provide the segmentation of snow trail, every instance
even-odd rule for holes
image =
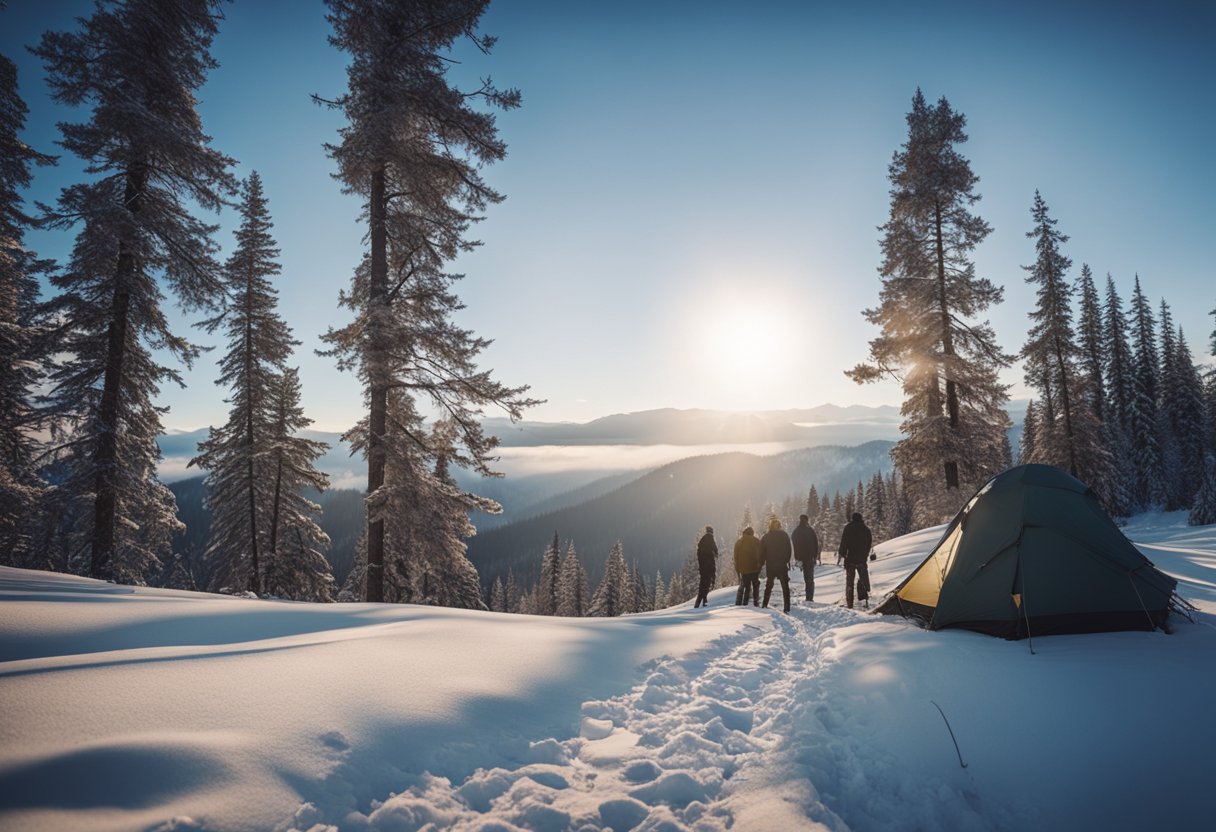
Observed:
[[[954,784],[901,774],[893,779],[905,786],[895,795],[875,795],[872,783],[903,762],[887,758],[872,711],[883,704],[862,693],[853,701],[853,670],[841,667],[837,638],[850,627],[875,623],[867,613],[830,604],[797,601],[788,616],[777,610],[754,610],[759,626],[747,625],[750,638],[726,637],[693,656],[651,662],[640,684],[616,698],[584,701],[579,735],[565,740],[546,738],[530,744],[529,760],[520,766],[482,769],[455,781],[429,774],[403,779],[402,791],[374,804],[368,816],[353,812],[337,823],[340,829],[417,830],[433,825],[457,829],[620,830],[832,829],[905,828],[1001,828],[1007,824],[983,807],[965,774]],[[296,818],[295,828],[306,829],[324,814],[307,804]],[[721,609],[728,593],[718,593],[716,608]]]

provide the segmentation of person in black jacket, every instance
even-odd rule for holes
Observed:
[[[799,519],[799,524],[791,534],[791,539],[795,560],[799,562],[804,573],[805,595],[807,601],[813,601],[814,591],[814,569],[820,555],[820,546],[816,532],[809,524],[809,516],[803,513]]]
[[[782,587],[784,600],[784,612],[788,613],[790,609],[790,593],[788,572],[792,551],[790,536],[782,529],[779,519],[771,518],[768,531],[761,539],[761,553],[766,572],[766,581],[763,606],[768,608],[774,580],[779,580]]]
[[[716,576],[716,562],[718,555],[718,551],[714,537],[713,527],[707,525],[697,547],[697,558],[700,578],[698,594],[693,608],[708,606],[708,593],[713,587]]]
[[[845,594],[847,607],[851,609],[854,604],[854,580],[857,580],[858,600],[867,601],[868,606],[869,583],[867,559],[872,545],[872,534],[863,521],[861,514],[854,512],[850,521],[843,529],[838,554],[843,558],[846,573]]]

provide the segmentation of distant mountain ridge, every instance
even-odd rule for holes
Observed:
[[[731,545],[745,505],[750,503],[758,523],[766,503],[797,494],[803,502],[812,483],[822,492],[846,491],[861,480],[867,483],[875,471],[890,472],[890,441],[875,440],[856,447],[821,446],[765,456],[737,452],[690,457],[657,468],[601,496],[480,533],[468,541],[470,557],[487,586],[510,569],[527,584],[534,580],[542,552],[556,532],[564,543],[572,539],[591,578],[597,579],[612,543],[621,540],[627,560],[636,562],[650,578],[657,569],[669,577],[681,564],[706,523],[716,528],[722,545]]]

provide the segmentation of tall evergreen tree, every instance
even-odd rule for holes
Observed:
[[[605,563],[604,573],[592,599],[587,615],[599,617],[615,617],[628,612],[628,597],[632,592],[621,543],[617,541],[613,546]]]
[[[574,617],[581,617],[588,614],[591,598],[587,574],[579,559],[572,540],[568,545],[559,573],[555,614],[559,616]]]
[[[653,611],[667,607],[667,588],[664,582],[661,571],[658,571],[655,578],[650,606]]]
[[[1029,314],[1032,322],[1022,354],[1025,363],[1027,383],[1039,390],[1042,400],[1053,405],[1050,419],[1043,417],[1035,426],[1033,454],[1026,461],[1050,464],[1061,468],[1090,485],[1108,507],[1114,473],[1113,461],[1106,446],[1102,424],[1093,409],[1089,379],[1082,364],[1083,355],[1074,338],[1071,302],[1072,288],[1065,278],[1071,262],[1060,249],[1069,238],[1056,229],[1057,221],[1050,217],[1048,207],[1036,189],[1032,214],[1035,226],[1027,235],[1035,241],[1036,259],[1033,265],[1024,267],[1029,273],[1027,282],[1036,286],[1037,307]]]
[[[141,582],[156,565],[176,524],[174,496],[155,479],[161,411],[152,404],[162,382],[181,382],[177,371],[154,361],[149,348],[157,348],[190,365],[198,349],[172,330],[161,308],[163,288],[168,288],[187,311],[211,306],[222,293],[212,228],[190,214],[189,204],[216,211],[232,188],[230,160],[210,147],[197,111],[195,94],[215,62],[208,51],[222,13],[216,0],[129,0],[97,7],[76,32],[46,33],[34,52],[44,61],[53,98],[63,105],[91,107],[89,122],[60,125],[62,146],[82,159],[92,179],[65,188],[45,219],[53,229],[80,228],[68,267],[52,279],[61,292],[49,309],[62,323],[60,349],[70,357],[52,373],[51,414],[70,435],[59,446],[69,459],[64,488],[71,498],[92,503],[92,513],[79,531],[91,576]]]
[[[1031,400],[1028,404],[1023,424],[1023,428],[1020,438],[1020,450],[1018,460],[1019,464],[1027,464],[1033,461],[1037,455],[1037,437],[1039,429],[1038,409],[1035,401]]]
[[[453,420],[461,453],[451,460],[489,476],[495,439],[483,435],[479,415],[486,406],[499,407],[513,419],[535,402],[524,397],[526,387],[506,388],[474,365],[487,341],[455,325],[450,318],[461,305],[452,288],[457,277],[444,269],[453,259],[477,245],[466,234],[487,206],[503,198],[482,179],[480,168],[505,156],[493,114],[473,107],[477,101],[505,110],[520,104],[518,90],[499,90],[487,79],[479,89],[463,93],[447,79],[448,51],[459,38],[488,53],[495,39],[477,34],[476,25],[489,0],[421,0],[407,4],[368,0],[326,0],[334,32],[329,42],[350,55],[347,91],[330,104],[348,119],[337,144],[327,147],[346,191],[364,200],[369,249],[341,301],[357,315],[351,324],[326,334],[342,369],[357,369],[364,387],[368,415],[355,430],[368,461],[368,601],[383,600],[387,504],[376,492],[396,485],[388,479],[391,394],[411,398],[403,409],[414,412],[412,397],[424,397]],[[415,431],[405,431],[399,440],[417,445],[409,453],[433,458],[436,454]],[[410,475],[407,466],[396,466],[397,475]]]
[[[1150,304],[1141,289],[1138,274],[1135,279],[1132,303],[1132,340],[1134,347],[1132,370],[1132,400],[1129,414],[1130,420],[1129,437],[1135,476],[1133,498],[1138,508],[1161,507],[1168,501],[1164,474],[1157,406],[1159,362],[1153,313]]]
[[[48,565],[34,560],[31,542],[31,522],[46,488],[37,471],[38,448],[33,433],[37,417],[31,394],[39,379],[39,366],[44,360],[41,329],[37,324],[38,276],[50,271],[50,261],[38,259],[25,245],[25,232],[37,223],[24,212],[21,192],[32,183],[31,167],[54,163],[54,159],[32,149],[21,138],[28,110],[18,91],[16,65],[0,54],[0,563],[37,567]]]
[[[1009,423],[1004,407],[1008,392],[996,376],[1012,360],[998,348],[991,326],[974,318],[1002,299],[1003,290],[987,279],[977,277],[970,254],[992,229],[972,208],[981,197],[973,191],[978,180],[956,146],[967,140],[964,115],[955,112],[944,97],[931,107],[918,88],[907,117],[908,138],[889,166],[891,214],[883,229],[880,305],[863,313],[868,321],[883,328],[881,335],[870,343],[870,361],[847,372],[859,384],[889,376],[901,379],[904,391],[902,438],[892,455],[916,496],[925,518],[934,520],[951,515],[973,489],[1003,467],[1004,435]]]
[[[1206,404],[1203,383],[1186,342],[1183,328],[1179,327],[1164,348],[1171,355],[1168,361],[1163,357],[1163,367],[1160,414],[1168,429],[1176,465],[1166,469],[1173,472],[1171,480],[1176,486],[1174,508],[1189,507],[1201,485],[1205,474],[1204,457],[1208,450],[1206,439],[1207,423]],[[1163,302],[1163,335],[1168,309]]]
[[[271,379],[272,385],[268,391],[269,417],[263,458],[258,460],[257,469],[266,477],[261,489],[262,506],[259,522],[267,529],[265,591],[273,595],[297,600],[330,601],[334,595],[332,570],[325,556],[330,544],[329,536],[318,526],[322,508],[307,497],[308,490],[323,491],[328,485],[328,476],[316,468],[316,462],[329,446],[301,435],[313,422],[303,414],[298,369],[287,367]]]
[[[1106,424],[1118,430],[1116,454],[1130,455],[1130,445],[1124,449],[1120,444],[1130,442],[1130,432],[1132,428],[1132,410],[1135,398],[1134,368],[1128,335],[1128,321],[1112,277],[1108,272],[1106,283],[1103,350],[1106,357],[1105,374],[1107,397]]]
[[[557,532],[555,531],[552,543],[543,553],[539,580],[536,588],[537,598],[537,608],[534,614],[545,615],[556,615],[560,589],[561,557],[560,543]],[[574,546],[571,540],[570,547]]]
[[[507,612],[507,605],[505,589],[501,576],[497,576],[493,582],[488,601],[489,611],[500,612]]]
[[[208,332],[224,331],[230,345],[219,363],[221,373],[216,383],[230,390],[228,420],[222,427],[210,429],[208,439],[199,444],[199,455],[189,463],[206,469],[207,501],[212,514],[207,553],[221,585],[261,594],[269,518],[261,512],[269,500],[270,483],[266,463],[270,446],[277,439],[270,434],[276,411],[274,392],[293,347],[299,344],[277,311],[277,293],[270,280],[280,272],[279,251],[271,235],[272,223],[259,175],[254,171],[242,184],[240,211],[241,223],[235,234],[237,245],[224,268],[228,301],[219,314],[203,323]]]
[[[1106,422],[1104,367],[1104,331],[1100,301],[1089,264],[1083,264],[1077,286],[1080,293],[1080,311],[1077,332],[1077,341],[1080,354],[1080,366],[1085,378],[1091,408],[1100,422]]]

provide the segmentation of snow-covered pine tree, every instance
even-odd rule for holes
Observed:
[[[561,555],[560,542],[556,530],[553,540],[549,547],[542,553],[540,576],[536,589],[537,607],[533,613],[541,615],[555,615],[557,609],[560,589]],[[573,548],[573,540],[569,545]]]
[[[489,611],[500,612],[507,612],[507,606],[505,588],[501,576],[497,576],[492,585],[488,601]]]
[[[514,575],[513,570],[509,569],[508,571],[505,589],[506,604],[505,611],[513,613],[519,613],[521,602],[521,591]]]
[[[31,166],[53,164],[53,158],[33,150],[21,138],[28,110],[18,91],[16,65],[0,54],[0,563],[37,568],[50,566],[35,557],[30,535],[37,526],[38,505],[46,488],[37,470],[38,445],[33,434],[37,416],[32,401],[32,392],[39,379],[45,348],[37,322],[38,276],[50,272],[51,262],[39,259],[25,246],[24,233],[37,223],[24,212],[21,192],[32,183]]]
[[[1085,378],[1091,408],[1099,421],[1106,423],[1104,365],[1104,338],[1102,314],[1099,298],[1089,265],[1083,263],[1077,285],[1080,296],[1079,315],[1076,340],[1079,351],[1079,364]]]
[[[635,562],[632,569],[633,579],[633,603],[631,611],[635,613],[647,612],[653,609],[650,599],[652,594],[643,575]]]
[[[1166,498],[1164,508],[1171,511],[1189,507],[1190,498],[1198,487],[1202,474],[1202,459],[1196,460],[1199,464],[1197,477],[1193,469],[1189,473],[1181,455],[1181,449],[1175,429],[1176,414],[1170,412],[1170,408],[1179,404],[1178,397],[1181,393],[1181,370],[1176,366],[1177,355],[1174,340],[1174,326],[1170,306],[1162,298],[1159,305],[1160,347],[1160,364],[1158,368],[1157,415],[1157,426],[1162,464],[1163,481]]]
[[[1208,454],[1205,459],[1205,474],[1200,486],[1194,497],[1192,505],[1188,518],[1188,524],[1194,526],[1216,524],[1216,454]]]
[[[632,594],[621,542],[617,541],[613,546],[606,560],[603,576],[592,598],[587,614],[596,617],[616,617],[626,612],[627,595]]]
[[[508,388],[474,365],[487,341],[453,324],[452,314],[462,307],[452,288],[459,276],[443,270],[453,259],[477,245],[465,235],[484,210],[503,197],[483,181],[480,168],[503,158],[507,149],[497,134],[494,113],[474,108],[479,101],[492,108],[510,109],[521,103],[518,90],[500,90],[487,78],[479,89],[463,92],[447,79],[448,53],[457,39],[466,39],[483,52],[489,52],[495,39],[477,34],[477,23],[489,0],[419,0],[407,4],[367,0],[326,0],[333,30],[330,43],[350,55],[347,91],[327,105],[343,111],[348,123],[340,131],[340,142],[327,147],[346,191],[363,199],[370,248],[340,301],[357,315],[351,324],[326,334],[340,368],[357,370],[364,385],[368,414],[359,427],[368,464],[368,558],[367,601],[384,600],[387,503],[377,493],[388,486],[422,493],[429,489],[389,480],[390,392],[412,399],[405,410],[414,412],[412,397],[428,398],[436,410],[453,419],[461,452],[451,460],[489,476],[496,440],[482,433],[480,415],[487,406],[499,407],[513,420],[536,401],[524,398],[526,387]],[[414,430],[396,433],[399,441],[414,443],[409,454],[433,460],[437,452]],[[412,466],[398,464],[397,475],[410,476]],[[428,533],[394,523],[412,536]]]
[[[1177,484],[1176,503],[1177,508],[1190,507],[1205,475],[1204,457],[1207,452],[1206,434],[1208,418],[1203,383],[1186,341],[1184,332],[1180,326],[1165,348],[1172,356],[1166,363],[1163,355],[1163,368],[1160,415],[1167,421],[1178,463],[1176,467],[1166,469],[1174,472],[1172,479]],[[1163,328],[1168,309],[1163,302]]]
[[[275,392],[293,347],[299,344],[277,311],[277,293],[270,280],[280,272],[279,251],[271,234],[272,223],[260,177],[255,171],[241,184],[240,225],[235,232],[236,246],[223,268],[227,300],[219,313],[202,324],[209,333],[223,331],[229,347],[219,362],[220,375],[215,384],[229,389],[229,415],[225,425],[210,430],[208,438],[199,444],[199,455],[189,462],[206,470],[207,502],[212,515],[206,554],[220,587],[262,594],[269,519],[263,512],[270,499],[271,482],[265,462],[272,443],[271,427],[276,409]]]
[[[1057,221],[1050,217],[1048,206],[1036,189],[1032,211],[1034,228],[1026,235],[1035,241],[1036,257],[1034,264],[1024,267],[1029,274],[1025,281],[1036,287],[1036,308],[1029,314],[1032,322],[1022,354],[1027,384],[1039,390],[1042,400],[1052,406],[1035,426],[1033,454],[1024,461],[1045,463],[1064,469],[1090,486],[1109,509],[1115,468],[1106,445],[1102,424],[1094,412],[1087,374],[1082,365],[1083,355],[1074,338],[1071,300],[1072,288],[1065,277],[1072,261],[1062,253],[1061,245],[1070,239],[1056,229]]]
[[[1157,407],[1159,359],[1154,328],[1155,324],[1150,304],[1141,290],[1139,279],[1136,274],[1132,302],[1132,340],[1134,348],[1132,371],[1133,396],[1129,413],[1130,423],[1129,434],[1135,478],[1132,493],[1136,508],[1162,507],[1167,501],[1167,490],[1164,473]]]
[[[1038,414],[1038,408],[1035,401],[1031,400],[1028,404],[1019,441],[1020,445],[1018,460],[1019,464],[1028,464],[1035,459],[1037,452],[1037,436],[1039,427]]]
[[[467,557],[464,539],[476,533],[467,515],[475,510],[494,514],[502,510],[496,502],[465,492],[457,485],[448,468],[452,460],[465,461],[458,446],[459,430],[450,419],[441,419],[427,432],[410,396],[400,390],[392,390],[388,399],[386,484],[367,500],[368,511],[386,517],[385,600],[470,609],[485,609],[478,572]],[[348,434],[355,449],[366,452],[368,438],[366,418]]]
[[[998,381],[998,372],[1012,360],[999,349],[990,324],[975,318],[1003,298],[1003,289],[976,275],[970,254],[992,229],[972,208],[981,196],[973,191],[978,180],[956,146],[967,140],[964,115],[955,112],[944,97],[931,107],[918,88],[907,116],[908,138],[889,166],[891,206],[882,241],[880,306],[864,311],[865,318],[883,330],[870,344],[870,361],[846,372],[857,383],[876,381],[886,376],[901,379],[904,392],[902,438],[891,453],[916,501],[921,521],[935,523],[951,516],[977,486],[1004,467],[1007,388]]]
[[[568,544],[566,554],[560,566],[557,587],[557,596],[554,614],[559,616],[582,617],[588,614],[591,598],[587,574],[579,559],[573,540]]]
[[[664,608],[667,604],[667,588],[664,582],[661,571],[657,571],[651,596],[650,609],[655,610]]]
[[[813,483],[809,488],[805,506],[805,511],[811,524],[814,525],[820,510],[820,504],[818,492],[816,487]]]
[[[180,382],[178,372],[152,359],[152,346],[190,365],[198,349],[172,331],[159,303],[166,288],[186,311],[211,307],[222,292],[212,227],[193,217],[189,205],[216,211],[232,188],[231,160],[210,147],[196,108],[196,92],[215,63],[208,51],[222,13],[218,0],[130,0],[96,7],[77,32],[47,32],[34,52],[44,61],[52,97],[62,105],[90,107],[88,122],[60,125],[62,146],[83,160],[92,179],[64,188],[55,209],[46,209],[46,224],[59,230],[80,226],[68,267],[51,279],[60,292],[47,309],[60,322],[59,349],[69,357],[52,372],[48,415],[57,421],[57,444],[69,470],[62,488],[69,501],[90,502],[93,510],[73,532],[73,546],[87,553],[89,575],[137,583],[153,572],[177,523],[173,495],[156,480],[161,410],[152,404],[162,382]]]
[[[876,542],[891,538],[889,521],[887,516],[884,487],[881,472],[875,472],[866,491],[864,510],[867,522],[873,533],[873,537]]]
[[[281,373],[271,377],[268,398],[270,409],[263,457],[257,466],[266,480],[261,490],[264,501],[259,520],[266,529],[266,563],[263,587],[269,595],[297,600],[332,601],[334,592],[332,569],[325,555],[330,545],[330,537],[318,526],[322,508],[306,496],[309,490],[323,491],[328,485],[328,476],[316,468],[316,462],[329,446],[301,435],[313,422],[303,414],[298,369],[286,366]]]

